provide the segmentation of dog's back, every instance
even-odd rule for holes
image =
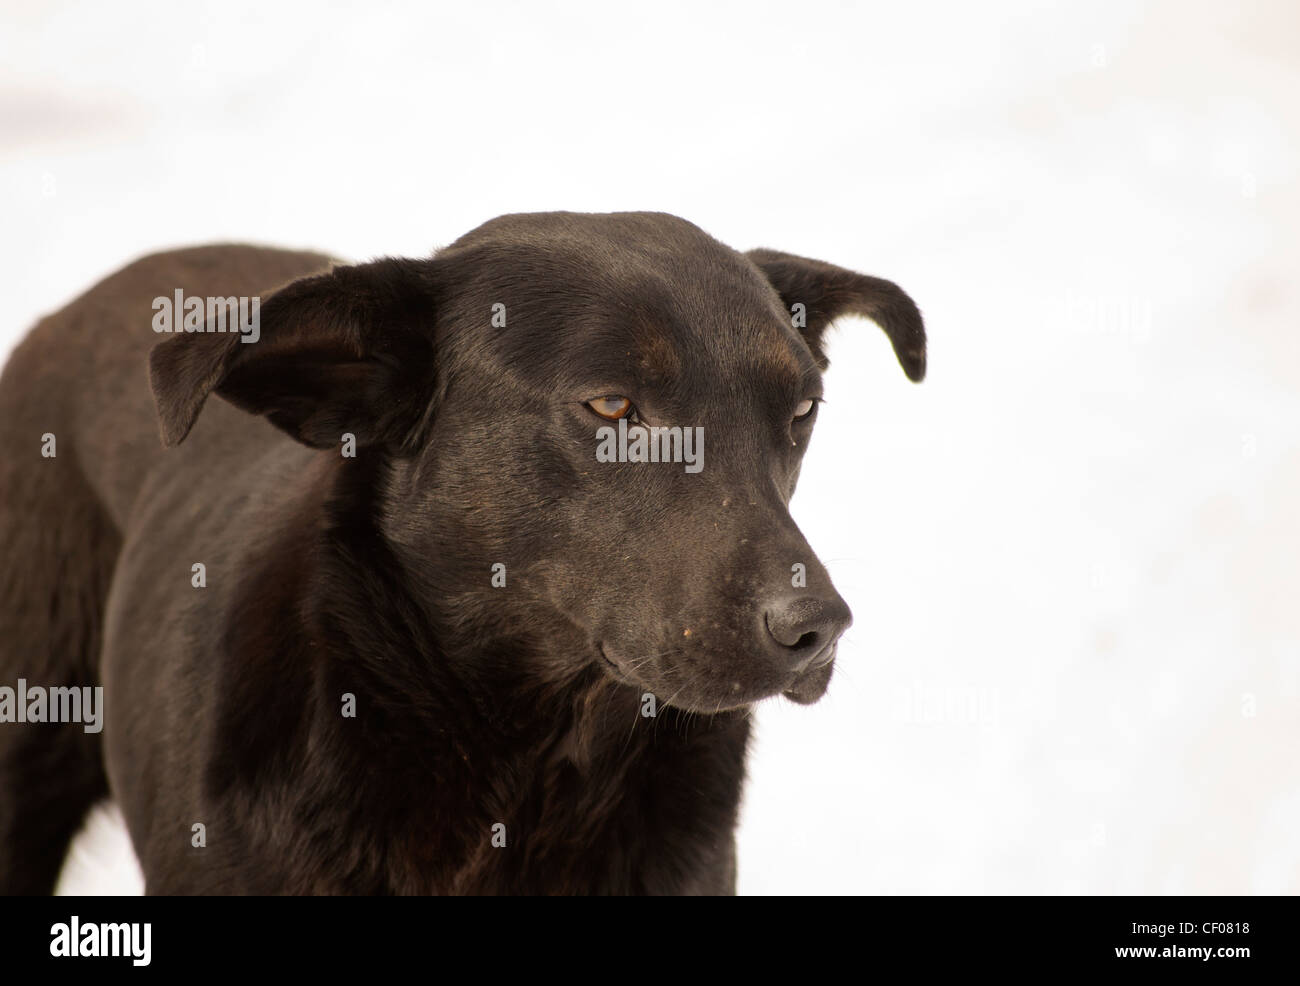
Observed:
[[[125,530],[139,494],[164,457],[147,376],[147,353],[161,338],[152,328],[154,298],[172,298],[178,289],[191,296],[254,296],[330,265],[322,255],[242,246],[212,246],[151,255],[108,277],[62,310],[42,320],[12,354],[0,376],[0,442],[9,452],[0,458],[0,660],[0,683],[13,687],[18,680],[43,689],[98,686],[103,682],[98,665],[107,599]],[[26,792],[22,797],[0,797],[0,889],[13,893],[47,893],[53,888],[67,843],[91,805],[107,793],[99,733],[89,732],[78,722],[27,726],[0,725],[0,776],[6,792]],[[197,444],[231,429],[255,430],[261,423],[226,406],[212,408],[210,422],[194,436]]]
[[[14,352],[0,379],[0,427],[16,453],[5,458],[4,489],[11,492],[23,485],[61,491],[74,469],[91,486],[116,527],[123,528],[140,485],[163,456],[155,408],[148,387],[147,353],[163,337],[153,329],[155,297],[171,301],[177,289],[196,298],[262,295],[290,280],[328,267],[332,261],[323,255],[227,244],[152,254],[108,277],[60,311],[42,320]],[[41,458],[41,435],[48,433],[56,437],[57,457]],[[44,476],[32,471],[38,464],[46,467]],[[246,416],[232,416],[232,421],[248,421]]]

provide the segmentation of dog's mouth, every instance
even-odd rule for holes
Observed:
[[[833,674],[836,648],[832,643],[827,657],[818,659],[813,667],[801,673],[784,687],[756,684],[753,689],[746,689],[739,681],[732,684],[734,703],[719,702],[716,707],[720,711],[748,706],[779,694],[798,704],[811,705],[823,697],[827,690]],[[605,644],[601,643],[595,647],[605,671],[621,684],[654,691],[653,687],[640,680],[619,661],[612,656]]]
[[[818,701],[827,691],[834,669],[834,648],[832,654],[825,663],[804,673],[787,689],[782,693],[785,697],[798,704],[809,705]]]

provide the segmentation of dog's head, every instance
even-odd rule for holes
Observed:
[[[305,444],[338,451],[344,433],[356,436],[359,457],[383,457],[380,525],[415,597],[424,601],[447,634],[479,649],[488,665],[520,650],[502,643],[531,641],[539,675],[573,675],[592,667],[681,708],[712,712],[780,694],[808,703],[823,695],[850,611],[787,511],[822,398],[825,329],[840,314],[866,315],[884,328],[908,377],[925,375],[925,339],[920,313],[904,292],[890,282],[772,250],[737,253],[675,216],[640,213],[597,215],[555,213],[501,217],[424,261],[382,259],[293,282],[265,300],[258,342],[201,334],[164,341],[151,354],[150,372],[166,445],[183,440],[210,391],[270,421]]]

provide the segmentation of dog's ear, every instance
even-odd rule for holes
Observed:
[[[184,333],[154,346],[149,357],[149,374],[164,446],[174,446],[186,437],[210,393],[214,391],[243,410],[262,415],[307,446],[336,448],[345,432],[355,434],[357,446],[378,445],[407,449],[416,440],[433,387],[435,365],[433,351],[434,293],[426,262],[388,258],[361,265],[336,267],[330,272],[297,280],[276,291],[261,304],[255,331]]]
[[[847,314],[865,316],[878,324],[890,340],[899,362],[910,380],[921,381],[926,372],[926,339],[922,317],[915,303],[901,288],[889,281],[857,273],[828,263],[768,249],[754,249],[745,254],[759,268],[776,290],[823,370],[829,364],[823,345],[824,331],[833,320]]]

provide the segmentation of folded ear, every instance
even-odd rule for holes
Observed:
[[[213,391],[244,410],[262,415],[307,446],[336,448],[344,431],[356,435],[357,446],[384,445],[403,449],[415,441],[433,393],[434,366],[433,343],[434,294],[427,262],[386,258],[367,264],[341,267],[290,283],[261,303],[256,331],[183,333],[154,346],[149,359],[150,382],[159,417],[163,445],[173,446],[185,439],[209,394]]]
[[[889,338],[900,364],[912,381],[923,380],[926,369],[926,342],[923,321],[917,306],[905,292],[892,282],[858,273],[824,262],[768,249],[755,249],[745,254],[757,265],[777,291],[823,370],[829,364],[822,342],[825,329],[835,319],[847,314],[864,316],[877,323]]]

